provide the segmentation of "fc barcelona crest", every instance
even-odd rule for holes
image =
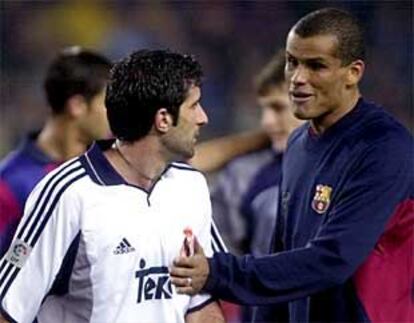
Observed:
[[[325,213],[329,206],[330,205],[332,188],[330,186],[318,184],[316,187],[316,191],[312,202],[312,206],[313,210],[320,214],[321,214]]]

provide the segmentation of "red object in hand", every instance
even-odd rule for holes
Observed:
[[[181,251],[181,256],[189,257],[193,255],[194,255],[194,243],[195,245],[194,236],[191,228],[187,227],[186,227],[183,232],[185,237],[183,243],[183,245]]]

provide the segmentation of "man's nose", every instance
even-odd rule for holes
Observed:
[[[296,85],[305,84],[308,80],[309,74],[307,69],[303,66],[300,65],[296,67],[296,68],[293,72],[290,78],[291,82]]]
[[[203,125],[207,124],[208,122],[208,118],[207,114],[202,106],[200,104],[198,111],[199,109],[198,116],[198,124]]]

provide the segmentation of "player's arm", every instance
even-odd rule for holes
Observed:
[[[212,302],[207,305],[200,309],[201,310],[194,311],[186,315],[185,320],[186,323],[220,323],[225,322],[225,319],[222,311],[218,303],[216,302]]]
[[[188,161],[194,167],[204,172],[210,172],[215,171],[224,166],[228,162],[237,156],[258,150],[265,147],[269,144],[269,140],[263,131],[250,131],[244,133],[226,136],[205,141],[197,145],[195,154],[193,158]]]
[[[400,141],[391,140],[381,145],[367,147],[355,164],[354,168],[350,169],[345,188],[333,203],[333,208],[327,216],[327,221],[320,229],[316,237],[303,247],[258,258],[249,255],[237,257],[227,253],[219,253],[210,258],[205,258],[201,253],[189,258],[181,258],[179,263],[176,262],[171,271],[172,281],[180,292],[191,294],[204,290],[218,298],[243,304],[263,305],[289,301],[301,298],[344,282],[349,279],[372,251],[390,220],[395,214],[402,220],[412,218],[413,198],[411,194],[413,176],[412,171],[413,158],[407,146]],[[189,285],[182,277],[191,277],[193,282]],[[410,239],[409,234],[403,239]]]
[[[79,167],[79,162],[75,161],[59,171],[48,175],[37,185],[27,200],[25,210],[9,250],[0,262],[0,267],[4,269],[0,273],[0,314],[12,322],[32,322],[35,318],[45,296],[54,292],[52,287],[58,274],[62,270],[63,260],[68,254],[76,254],[76,249],[80,238],[79,217],[81,213],[81,207],[78,199],[73,192],[70,192],[71,185],[85,175],[85,171]]]
[[[203,210],[202,215],[198,219],[198,224],[194,229],[195,236],[191,239],[192,251],[191,253],[198,252],[198,248],[204,247],[204,249],[207,255],[211,255],[217,251],[226,251],[226,248],[212,219],[212,211],[207,182],[203,176],[199,191],[200,203],[200,208]],[[217,301],[209,294],[203,293],[204,294],[193,295],[190,300],[189,308],[186,315],[186,322],[212,322],[214,323],[225,322],[223,313]]]

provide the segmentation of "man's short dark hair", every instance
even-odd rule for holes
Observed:
[[[60,52],[50,65],[47,72],[44,85],[48,102],[54,114],[59,114],[64,111],[64,107],[68,99],[75,95],[81,95],[88,101],[101,92],[105,87],[109,77],[109,72],[112,65],[110,61],[105,57],[97,53],[90,50],[83,49],[77,46],[66,48]]]
[[[269,94],[273,87],[276,87],[284,84],[285,80],[285,72],[284,74],[285,66],[285,50],[279,50],[272,58],[263,68],[255,78],[254,81],[254,85],[257,95],[262,96]]]
[[[334,8],[324,8],[310,13],[299,20],[292,29],[297,35],[304,38],[320,35],[334,35],[337,39],[338,43],[335,55],[341,60],[343,65],[347,65],[358,59],[365,60],[365,48],[363,30],[356,18],[352,16],[349,12]]]
[[[146,135],[152,127],[156,112],[161,108],[166,108],[173,118],[175,125],[178,118],[179,108],[187,96],[189,88],[193,85],[201,86],[202,70],[200,64],[191,56],[177,53],[167,50],[139,50],[117,63],[112,70],[105,101],[109,123],[113,134],[119,139],[127,141],[134,141]]]

